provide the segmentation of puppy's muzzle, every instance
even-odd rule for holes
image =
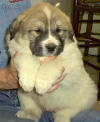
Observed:
[[[50,43],[46,45],[46,48],[49,53],[53,53],[56,49],[57,45],[53,43]]]

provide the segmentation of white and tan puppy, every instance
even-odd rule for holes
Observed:
[[[90,108],[94,104],[97,98],[97,91],[96,87],[94,83],[87,73],[84,68],[81,54],[77,46],[77,42],[73,34],[71,23],[69,18],[62,11],[48,3],[39,3],[23,13],[12,23],[7,32],[6,39],[7,44],[9,53],[11,57],[18,51],[18,55],[14,61],[15,65],[18,72],[19,79],[19,83],[22,89],[20,89],[18,94],[21,105],[21,110],[17,114],[18,117],[25,118],[29,118],[38,121],[43,111],[49,111],[53,112],[55,122],[70,122],[72,117],[73,117],[81,111]],[[60,76],[63,68],[65,69],[64,73],[67,76],[63,80],[59,85],[59,88],[52,92],[48,94],[48,90],[50,90]],[[56,56],[55,60],[45,61],[41,66],[40,64],[41,60],[45,60],[46,58],[52,56]]]

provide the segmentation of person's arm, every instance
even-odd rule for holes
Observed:
[[[2,69],[0,69],[0,90],[9,89],[13,89],[18,88],[19,84],[18,86],[18,79],[16,70],[13,63],[13,59],[12,57],[10,65],[6,68]]]

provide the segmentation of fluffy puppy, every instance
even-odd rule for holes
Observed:
[[[43,111],[49,111],[53,112],[55,122],[70,122],[72,117],[73,117],[80,112],[91,107],[95,102],[97,98],[97,91],[96,87],[94,83],[85,70],[84,67],[81,54],[77,46],[77,42],[74,36],[73,37],[73,32],[69,17],[65,15],[62,11],[48,3],[39,3],[23,13],[12,23],[7,32],[6,39],[8,50],[11,57],[18,51],[18,55],[14,61],[15,65],[18,72],[19,79],[19,83],[21,87],[18,94],[21,106],[21,110],[17,114],[18,117],[32,119],[38,121]],[[61,75],[63,67],[65,69],[64,73],[67,75],[59,85],[59,88],[49,94],[48,91],[56,82],[58,78]],[[56,56],[55,60],[46,61],[40,66],[40,61],[51,56]]]

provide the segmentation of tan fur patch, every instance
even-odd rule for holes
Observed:
[[[51,17],[51,10],[47,7],[45,6],[43,10],[46,15],[48,19],[49,21]]]

